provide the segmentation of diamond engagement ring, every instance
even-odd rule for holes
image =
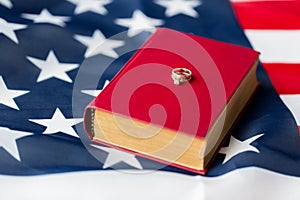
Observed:
[[[176,68],[172,70],[172,74],[171,76],[173,80],[175,85],[180,85],[185,82],[190,81],[192,77],[192,73],[189,69],[183,68]]]

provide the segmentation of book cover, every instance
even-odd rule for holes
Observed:
[[[258,84],[256,80],[256,67],[259,53],[251,49],[205,38],[164,28],[158,28],[146,42],[131,58],[109,84],[94,100],[86,109],[85,116],[85,128],[90,138],[94,141],[167,164],[197,173],[204,174],[217,151],[253,94]],[[190,80],[186,80],[177,85],[173,79],[172,74],[176,68],[189,70],[191,74]]]

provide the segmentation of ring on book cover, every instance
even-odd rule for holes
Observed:
[[[172,74],[171,76],[173,80],[175,85],[179,85],[185,82],[190,81],[192,77],[192,73],[189,69],[183,68],[176,68],[172,70]]]

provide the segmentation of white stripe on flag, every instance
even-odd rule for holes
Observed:
[[[254,49],[261,52],[260,58],[262,62],[269,63],[300,63],[300,30],[245,30],[245,34],[246,34]]]
[[[64,199],[80,200],[87,199],[103,199],[118,200],[122,199],[139,200],[168,199],[177,200],[214,200],[218,199],[243,200],[263,199],[282,200],[300,200],[300,178],[289,176],[253,167],[236,170],[221,176],[212,178],[200,176],[191,176],[161,171],[151,172],[140,174],[116,171],[96,171],[67,173],[39,176],[27,176],[25,177],[0,175],[1,188],[0,193],[1,199],[43,200]]]
[[[289,109],[293,115],[295,119],[298,126],[300,126],[300,94],[291,94],[287,95],[280,95],[280,96],[282,100]]]

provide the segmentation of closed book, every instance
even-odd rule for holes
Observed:
[[[216,153],[236,122],[257,88],[256,69],[259,53],[251,49],[205,38],[164,28],[158,28],[136,52],[107,86],[86,108],[84,117],[85,129],[89,136],[93,141],[169,165],[200,174],[204,174]],[[174,81],[172,75],[177,68],[191,72],[191,78],[182,80],[179,84]]]

